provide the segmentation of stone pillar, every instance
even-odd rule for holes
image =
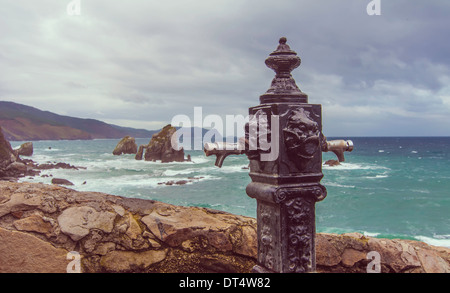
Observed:
[[[254,267],[254,272],[303,273],[315,271],[315,203],[326,198],[326,188],[319,183],[322,178],[322,149],[326,141],[322,133],[321,105],[308,104],[308,96],[299,89],[290,72],[300,65],[301,60],[297,55],[286,43],[286,38],[281,38],[278,47],[265,61],[266,65],[275,71],[276,75],[266,93],[260,96],[260,105],[249,108],[250,122],[246,127],[246,153],[250,161],[250,176],[252,181],[246,188],[248,196],[257,199],[258,265]],[[253,130],[258,129],[257,142],[263,133],[268,136],[272,146],[277,146],[276,154],[270,159],[264,158],[268,152],[263,150],[259,144],[251,146]],[[267,125],[262,133],[260,121],[265,121]]]

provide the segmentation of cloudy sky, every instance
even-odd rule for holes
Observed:
[[[247,115],[249,107],[259,105],[259,96],[269,88],[274,74],[263,62],[276,47],[281,36],[287,37],[289,46],[302,58],[302,65],[292,73],[301,91],[309,95],[309,102],[323,105],[323,131],[326,136],[450,136],[450,1],[394,0],[380,0],[381,15],[368,16],[367,9],[370,0],[281,0],[277,1],[255,0],[142,0],[127,1],[109,0],[79,0],[81,14],[69,15],[67,9],[72,0],[12,0],[1,2],[0,10],[0,100],[13,101],[60,114],[84,118],[93,118],[123,126],[150,129],[158,129],[169,123],[175,115],[182,114],[193,117],[195,107],[202,107],[203,115]]]

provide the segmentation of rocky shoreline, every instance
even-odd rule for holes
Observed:
[[[204,208],[176,206],[151,200],[134,199],[94,192],[79,192],[65,187],[35,183],[21,183],[2,181],[0,185],[0,272],[30,272],[65,273],[71,260],[67,258],[69,252],[77,252],[81,257],[81,272],[90,273],[150,272],[167,273],[249,273],[256,262],[257,246],[256,219]],[[354,233],[340,235],[318,233],[316,237],[316,254],[317,272],[322,273],[334,272],[365,273],[370,260],[366,258],[369,252],[374,251],[380,253],[381,273],[450,273],[450,249],[428,245],[419,241],[373,238]]]
[[[42,170],[57,169],[72,169],[77,170],[82,169],[86,169],[85,167],[73,166],[69,164],[61,162],[49,162],[42,164],[38,164],[32,160],[22,158],[22,156],[33,156],[33,142],[28,142],[24,143],[17,149],[12,149],[11,145],[8,140],[6,140],[0,127],[0,181],[16,182],[21,178],[28,176],[33,177],[39,176],[44,177],[51,177],[54,175],[40,175]],[[65,179],[57,178],[52,178],[52,184],[73,185],[71,182]]]

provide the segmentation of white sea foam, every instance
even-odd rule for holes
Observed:
[[[380,174],[375,176],[377,178],[386,178],[390,176],[385,174],[384,174]]]
[[[44,151],[49,152],[60,151],[60,149],[56,148],[45,148]]]
[[[426,243],[430,245],[437,246],[446,247],[450,248],[450,235],[434,235],[433,238],[424,236],[414,236],[414,238],[415,238]]]
[[[184,177],[175,178],[173,177],[153,177],[146,175],[124,175],[111,178],[93,178],[86,180],[86,184],[83,184],[83,178],[72,178],[71,181],[75,184],[71,188],[81,191],[92,191],[101,190],[107,193],[117,194],[117,192],[140,189],[167,188],[173,186],[177,186],[176,184],[172,185],[165,185],[164,183],[171,181],[179,181],[184,180],[188,181],[183,185],[190,185],[195,184],[203,180],[210,180],[217,179],[213,176],[205,175],[195,177],[202,179],[190,180]],[[128,194],[122,194],[125,196]]]
[[[446,247],[450,248],[450,235],[446,234],[448,235],[434,235],[433,237],[421,236],[412,236],[419,241],[421,241],[434,246]],[[322,228],[317,232],[324,233],[329,233],[340,234],[352,232],[355,232],[355,230],[338,228],[334,227],[325,227],[327,228]],[[379,237],[384,238],[383,234],[375,232],[361,231],[356,231],[368,237]]]
[[[196,171],[197,170],[191,169],[179,170],[175,170],[169,169],[171,170],[167,170],[163,171],[162,175],[171,177],[179,175],[185,175],[190,174]]]
[[[88,179],[84,185],[79,182],[75,180],[71,181],[75,184],[74,188],[78,190],[86,191],[97,190],[105,190],[104,192],[117,194],[116,193],[121,190],[128,190],[131,188],[154,188],[159,186],[158,183],[164,181],[164,178],[156,178],[137,176],[120,176],[122,177],[112,178]]]
[[[371,176],[366,176],[363,178],[370,179],[374,179],[385,178],[389,177],[389,175],[383,174],[377,174],[379,175]]]
[[[326,187],[329,186],[337,187],[346,188],[354,188],[357,186],[351,185],[346,185],[340,184],[333,182],[326,182],[328,183],[323,183]]]
[[[49,161],[55,161],[55,160],[52,156],[40,154],[33,154],[32,160],[40,164],[45,163]]]
[[[362,233],[364,236],[373,237],[378,237],[376,236],[380,235],[380,233],[372,232],[363,231]]]
[[[422,193],[426,194],[430,194],[430,191],[429,190],[417,189],[411,189],[412,192]]]
[[[212,160],[204,156],[193,156],[195,157],[191,157],[191,162],[195,164],[200,164],[205,163],[211,161],[212,161]]]
[[[239,166],[233,165],[235,166],[223,166],[220,168],[220,172],[226,173],[230,173],[243,172],[248,173],[248,170],[243,168],[248,166],[245,165]]]
[[[323,168],[329,170],[391,170],[388,168],[383,166],[370,164],[365,164],[351,163],[341,162],[340,165],[335,166],[331,166],[324,164],[323,163]]]

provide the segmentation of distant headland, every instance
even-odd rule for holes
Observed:
[[[48,111],[39,110],[39,109],[21,104],[5,101],[0,101],[0,126],[2,127],[5,138],[10,141],[60,140],[79,140],[102,139],[118,139],[127,135],[139,138],[150,138],[154,134],[159,130],[150,131],[152,130],[138,129],[118,126],[93,119],[85,119],[59,115]]]

